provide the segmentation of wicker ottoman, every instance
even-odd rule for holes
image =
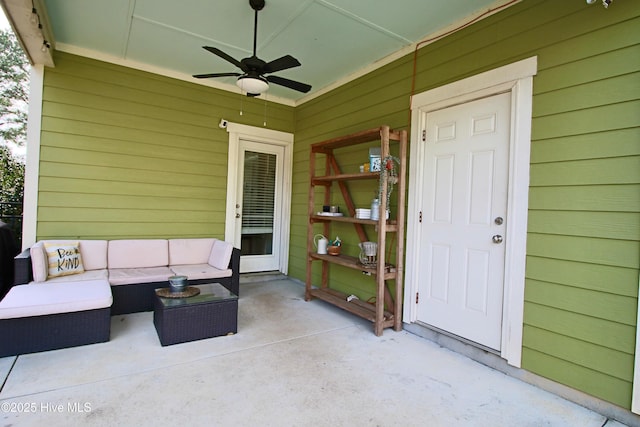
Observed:
[[[219,283],[212,283],[192,286],[201,290],[199,295],[186,298],[166,298],[155,295],[154,304],[154,324],[162,346],[170,345],[237,333],[238,296],[232,293]]]
[[[107,279],[86,281],[31,284],[14,286],[0,303],[0,357],[12,356],[29,353],[39,352],[109,341],[111,321],[110,314],[112,299],[110,287]]]

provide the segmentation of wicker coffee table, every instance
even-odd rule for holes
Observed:
[[[237,333],[238,296],[234,294],[218,283],[192,285],[200,290],[199,295],[185,298],[165,298],[155,295],[154,306],[154,324],[162,346],[164,346]]]

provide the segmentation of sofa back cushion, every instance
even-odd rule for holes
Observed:
[[[232,253],[233,249],[233,245],[225,241],[217,240],[213,243],[213,246],[209,257],[208,264],[212,266],[221,270],[225,270],[228,268]]]
[[[179,265],[202,264],[207,264],[214,242],[218,239],[210,238],[193,238],[191,239],[169,239],[169,265]]]
[[[32,266],[33,278],[34,282],[43,282],[47,280],[48,274],[48,258],[42,240],[33,245],[30,249],[30,254]]]
[[[107,268],[107,240],[44,240],[36,243],[30,249],[33,274],[33,278],[35,282],[44,282],[48,276],[48,258],[44,247],[44,243],[66,245],[73,243],[78,242],[83,265],[85,271],[99,270]]]
[[[108,242],[108,269],[135,268],[158,267],[168,265],[168,241],[164,239],[137,239],[133,240],[112,240]]]

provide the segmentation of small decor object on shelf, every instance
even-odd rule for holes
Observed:
[[[378,198],[372,200],[370,211],[370,219],[372,220],[376,220],[376,222],[379,218],[379,206],[380,208],[379,199]]]
[[[329,242],[329,246],[327,247],[327,251],[329,255],[333,255],[335,256],[340,255],[341,249],[341,239],[337,235],[335,240]]]
[[[359,246],[361,250],[359,257],[360,263],[365,266],[375,266],[377,262],[377,242],[372,242],[368,241],[366,242],[360,242]]]
[[[370,171],[373,172],[377,172],[381,171],[381,150],[379,147],[369,148]]]
[[[371,219],[371,209],[367,208],[357,208],[355,209],[356,213],[355,218],[360,219]]]
[[[400,161],[397,157],[391,156],[386,156],[382,161],[383,169],[382,167],[379,183],[378,195],[378,199],[382,198],[383,183],[386,181],[387,190],[386,197],[386,206],[388,210],[389,208],[391,194],[393,191],[393,186],[398,183],[398,168]],[[388,219],[388,212],[387,217]]]
[[[329,242],[329,241],[325,236],[321,234],[318,234],[314,236],[314,245],[316,248],[318,254],[327,254],[327,249]]]
[[[327,249],[328,254],[331,255],[335,256],[340,255],[341,249],[341,247],[339,246],[331,245],[333,246],[328,246]]]
[[[175,276],[170,276],[168,280],[169,280],[171,292],[176,293],[184,292],[183,291],[187,284],[187,280],[188,280],[187,276],[179,275]]]

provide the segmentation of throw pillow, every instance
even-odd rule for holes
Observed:
[[[48,261],[46,251],[43,242],[39,241],[30,248],[30,254],[32,262],[32,266],[33,278],[35,282],[44,282],[47,280],[48,272]]]
[[[56,244],[51,244],[45,243],[45,247],[48,259],[48,277],[57,277],[75,274],[83,273],[84,271],[83,265],[78,243],[74,241],[74,243],[64,245]]]
[[[232,255],[233,247],[230,243],[223,241],[219,240],[215,240],[213,244],[208,263],[212,266],[220,270],[225,270],[227,269]]]

